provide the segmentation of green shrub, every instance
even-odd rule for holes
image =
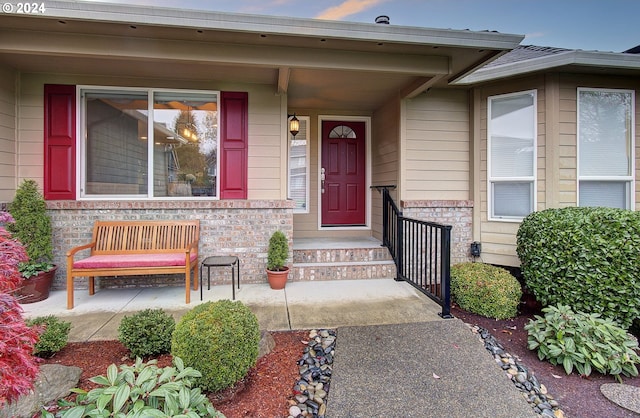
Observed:
[[[589,376],[593,369],[602,374],[610,374],[615,376],[617,380],[621,381],[620,374],[633,377],[638,375],[636,364],[640,363],[640,358],[634,350],[638,349],[638,340],[610,320],[601,318],[599,314],[574,313],[568,306],[550,306],[543,309],[544,317],[537,316],[524,327],[528,332],[528,349],[533,350],[537,349],[539,360],[547,359],[554,365],[562,364],[567,374],[571,374],[574,368],[582,375]]]
[[[238,301],[221,300],[216,302],[207,302],[196,307],[185,314],[177,324],[173,335],[171,353],[175,356],[181,357],[186,364],[197,369],[202,373],[202,377],[196,383],[206,391],[217,391],[231,386],[244,377],[257,360],[260,335],[258,322],[256,316],[244,305]]]
[[[20,264],[19,268],[23,276],[27,278],[37,274],[41,271],[47,271],[52,268],[53,250],[51,221],[48,215],[44,198],[38,189],[38,184],[33,180],[29,179],[23,181],[16,191],[14,199],[9,205],[9,212],[16,221],[6,225],[7,230],[24,245],[28,256],[28,261]]]
[[[106,376],[96,376],[89,380],[99,386],[88,392],[78,389],[73,390],[77,395],[75,401],[61,401],[62,410],[55,415],[63,418],[116,416],[119,417],[205,417],[224,418],[224,415],[217,411],[198,387],[192,387],[195,379],[201,375],[198,371],[184,365],[180,358],[173,358],[174,367],[157,368],[155,359],[144,364],[139,357],[133,366],[121,365],[119,369],[114,363],[108,367]],[[54,415],[45,411],[42,416],[46,418],[53,418]]]
[[[67,345],[69,332],[71,327],[71,323],[59,319],[52,315],[47,316],[42,316],[27,320],[26,323],[29,327],[37,327],[42,329],[37,343],[35,344],[33,354],[39,357],[45,358],[50,357],[62,349]]]
[[[175,321],[173,317],[165,312],[161,309],[147,309],[130,316],[125,316],[122,320],[118,328],[119,340],[131,353],[133,357],[142,357],[171,352],[171,340],[172,334],[175,328]]]
[[[517,309],[522,295],[521,284],[507,270],[484,263],[462,263],[453,266],[451,270],[451,292],[453,300],[463,309],[476,314],[491,318],[502,319],[512,318],[517,315]]]
[[[640,212],[606,208],[573,208],[549,209],[531,214],[522,221],[517,234],[517,250],[526,287],[532,291],[538,301],[545,305],[567,305],[578,311],[600,314],[619,323],[623,328],[628,329],[634,319],[640,317],[640,223]]]
[[[278,230],[279,231],[274,232],[269,241],[267,259],[267,270],[276,271],[281,271],[283,268],[288,258],[288,242],[286,237],[283,232]]]

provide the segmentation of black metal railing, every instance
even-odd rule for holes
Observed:
[[[402,280],[411,284],[440,305],[442,309],[440,316],[444,318],[452,318],[450,311],[450,262],[451,226],[404,217],[389,194],[389,189],[396,186],[377,186],[383,197],[383,245],[388,248],[396,265],[397,275],[396,280]]]

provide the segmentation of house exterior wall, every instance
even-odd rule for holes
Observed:
[[[399,100],[392,100],[375,112],[372,121],[372,185],[398,185],[400,164],[399,155],[400,131],[400,120],[401,108]],[[372,232],[374,237],[382,241],[382,192],[373,191],[372,196]],[[397,189],[390,191],[392,197],[397,201]]]
[[[117,200],[51,201],[47,202],[53,225],[55,256],[54,262],[59,266],[54,283],[54,289],[66,288],[66,269],[65,252],[71,248],[90,241],[93,223],[97,219],[201,219],[200,260],[209,255],[236,255],[241,259],[242,283],[260,283],[266,280],[265,268],[268,239],[275,230],[280,229],[292,240],[293,234],[293,203],[286,200],[286,164],[280,163],[286,160],[286,118],[280,116],[287,99],[274,94],[272,85],[221,85],[175,80],[150,80],[47,74],[22,74],[18,100],[19,104],[18,171],[19,181],[30,177],[43,184],[43,90],[45,84],[61,84],[231,91],[248,91],[249,103],[249,115],[248,200],[199,200],[187,201],[155,200]],[[181,282],[179,275],[166,278],[159,277],[137,278],[114,278],[104,279],[102,286],[141,286]],[[218,283],[231,281],[227,270],[213,269],[211,282]],[[0,89],[0,97],[10,105],[0,105],[4,109],[11,106],[10,101],[5,99],[12,92],[4,83]],[[78,280],[75,288],[86,287],[86,282]],[[8,191],[8,201],[14,197],[13,183],[13,189]]]
[[[402,143],[402,158],[401,200],[469,200],[469,148],[469,107],[468,92],[464,90],[453,90],[433,89],[415,98],[405,101],[405,118],[404,137]]]
[[[57,75],[53,74],[23,74],[21,78],[19,132],[19,179],[32,178],[43,184],[43,90],[45,84],[62,84],[108,86],[165,88],[228,91],[249,91],[249,116],[248,199],[286,199],[286,167],[280,163],[287,154],[286,143],[283,133],[286,128],[286,118],[281,116],[281,104],[284,99],[274,94],[272,85],[221,85],[191,81],[171,80],[148,80],[102,77]]]
[[[240,258],[241,283],[266,283],[266,262],[268,242],[273,231],[280,230],[288,237],[291,251],[293,228],[292,214],[293,202],[282,200],[222,200],[218,201],[183,201],[175,202],[165,201],[147,202],[136,201],[48,201],[48,212],[51,216],[53,228],[53,247],[60,250],[54,251],[54,262],[58,267],[53,289],[66,289],[66,251],[76,246],[91,242],[93,223],[97,220],[147,220],[200,219],[199,261],[210,255],[234,255]],[[184,283],[184,276],[121,277],[104,279],[97,287],[142,287],[155,285]],[[229,269],[220,268],[211,270],[212,284],[231,283]],[[87,288],[86,277],[75,281],[75,289]]]
[[[510,266],[519,266],[519,261],[515,253],[515,238],[520,223],[515,221],[489,221],[488,210],[487,155],[487,105],[488,97],[497,95],[529,90],[537,90],[537,154],[536,189],[537,210],[543,210],[546,206],[546,148],[545,99],[546,93],[544,76],[537,76],[528,78],[497,83],[476,89],[473,106],[474,112],[478,112],[480,124],[475,129],[476,144],[480,145],[479,160],[475,164],[477,173],[474,177],[474,187],[479,192],[475,194],[476,204],[474,212],[474,221],[479,227],[474,239],[482,244],[481,260],[487,263]]]
[[[474,202],[471,198],[470,178],[471,170],[469,92],[465,90],[451,90],[433,89],[404,103],[405,124],[403,128],[400,201],[401,209],[406,217],[452,226],[451,237],[451,260],[453,264],[469,260],[469,246],[472,239],[472,218]]]
[[[17,73],[6,67],[0,67],[0,201],[5,203],[11,200],[15,191],[16,179],[16,157],[17,153],[16,130],[17,126],[16,121],[17,101],[16,88],[18,78]]]
[[[474,145],[479,147],[474,163],[474,174],[473,178],[474,200],[479,203],[474,210],[474,232],[473,239],[482,242],[482,261],[489,263],[508,266],[519,266],[520,262],[516,254],[516,237],[520,222],[516,221],[489,221],[488,212],[487,168],[487,103],[490,96],[512,93],[535,89],[537,93],[537,135],[536,210],[577,206],[577,87],[599,88],[636,89],[636,135],[635,139],[636,155],[636,195],[635,210],[640,209],[640,196],[638,192],[638,173],[639,151],[638,120],[640,116],[638,109],[638,92],[640,88],[640,81],[633,78],[596,76],[565,73],[547,73],[533,76],[498,82],[475,88],[473,94],[473,118],[479,122],[473,129]]]

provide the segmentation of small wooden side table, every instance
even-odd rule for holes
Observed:
[[[203,260],[200,266],[200,292],[201,300],[203,300],[203,267],[207,267],[208,290],[210,290],[210,271],[211,267],[223,267],[230,266],[232,275],[232,299],[235,300],[235,290],[236,270],[237,272],[237,285],[240,290],[240,262],[238,256],[209,256]]]

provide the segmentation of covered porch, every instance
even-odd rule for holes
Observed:
[[[405,282],[397,282],[391,279],[368,279],[362,280],[290,282],[284,290],[271,290],[268,284],[251,284],[241,283],[240,290],[236,289],[236,299],[248,306],[257,316],[261,329],[273,331],[339,327],[423,322],[440,320],[440,306]],[[215,285],[208,291],[205,283],[202,302],[197,291],[192,291],[192,301],[188,306],[184,302],[184,287],[101,289],[91,296],[86,292],[78,292],[76,306],[73,311],[65,310],[66,291],[52,291],[50,297],[44,301],[23,305],[25,318],[52,314],[72,323],[70,341],[92,341],[117,339],[117,329],[123,317],[145,309],[161,308],[170,313],[177,319],[198,304],[205,302],[232,298],[231,284]]]

